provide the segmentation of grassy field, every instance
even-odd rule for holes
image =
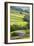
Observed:
[[[10,39],[24,39],[24,38],[29,38],[30,35],[30,30],[29,30],[29,12],[28,13],[27,12],[24,12],[20,10],[20,11],[17,8],[16,9],[13,9],[13,7],[10,9]],[[16,10],[17,9],[17,10]]]

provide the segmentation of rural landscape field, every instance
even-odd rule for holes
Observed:
[[[11,40],[22,39],[26,39],[30,38],[30,8],[29,7],[17,6],[10,6],[10,38]]]

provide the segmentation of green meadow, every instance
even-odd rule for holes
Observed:
[[[30,21],[30,17],[29,10],[28,9],[30,8],[23,10],[25,8],[21,9],[23,8],[21,7],[12,6],[11,8],[10,6],[10,39],[14,40],[19,39],[24,39],[25,38],[26,39],[30,37],[30,25],[29,27]]]

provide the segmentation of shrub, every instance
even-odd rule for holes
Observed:
[[[13,25],[10,26],[10,31],[13,32],[11,31],[15,31],[15,26]]]
[[[14,32],[10,35],[13,36],[17,36],[17,33]]]

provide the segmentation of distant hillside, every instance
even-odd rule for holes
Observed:
[[[23,11],[21,8],[12,6],[11,8],[12,10]]]
[[[11,5],[10,10],[16,10],[21,12],[25,12],[29,13],[29,10],[26,6],[25,8],[23,7],[24,8],[17,6],[12,6]]]

